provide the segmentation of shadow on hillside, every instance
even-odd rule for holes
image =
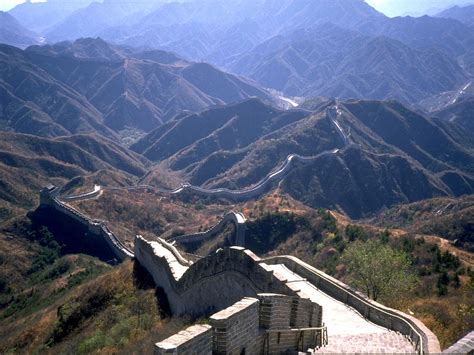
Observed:
[[[157,289],[154,281],[152,275],[136,260],[134,260],[133,265],[133,281],[135,286],[139,289],[144,290],[155,289],[155,295],[161,319],[170,318],[172,314],[169,302],[166,294],[163,289],[159,287]]]
[[[46,206],[40,206],[35,211],[27,213],[34,226],[46,226],[53,235],[55,239],[60,245],[62,254],[85,254],[90,255],[110,264],[114,265],[118,262],[115,255],[107,243],[101,238],[89,231],[87,227],[83,225],[66,215]]]

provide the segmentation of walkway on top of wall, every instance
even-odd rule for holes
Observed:
[[[332,298],[302,277],[294,273],[282,264],[265,265],[281,278],[283,278],[295,288],[300,290],[299,295],[312,301],[322,306],[323,310],[323,321],[327,327],[328,333],[329,344],[315,353],[339,353],[343,352],[352,353],[415,353],[415,350],[410,341],[400,334],[377,325],[367,320],[359,313],[349,306]]]

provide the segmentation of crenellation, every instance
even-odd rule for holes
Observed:
[[[212,354],[232,354],[239,355],[243,353],[250,354],[268,353],[273,354],[280,354],[302,350],[304,346],[316,348],[319,344],[314,333],[322,330],[317,329],[309,330],[310,329],[300,330],[290,328],[289,323],[292,302],[295,296],[267,293],[257,294],[257,298],[246,297],[232,305],[216,313],[210,317],[210,325],[212,329]],[[165,350],[169,348],[170,343],[176,343],[176,338],[172,337],[156,345],[161,352],[154,352],[158,354],[166,354]],[[185,354],[184,348],[180,348],[175,354]],[[179,332],[183,335],[187,332]],[[304,338],[304,342],[299,341]]]

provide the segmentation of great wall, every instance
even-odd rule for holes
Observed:
[[[155,191],[159,193],[173,195],[184,193],[188,193],[198,195],[204,197],[228,199],[228,200],[241,202],[253,199],[258,197],[269,191],[272,186],[283,179],[292,169],[295,163],[308,164],[313,163],[319,159],[326,156],[335,156],[355,145],[344,131],[338,121],[339,117],[342,113],[337,104],[325,110],[326,116],[330,121],[343,143],[342,147],[322,152],[313,156],[303,156],[296,154],[290,154],[280,166],[276,168],[257,183],[252,186],[238,190],[232,190],[225,188],[208,189],[184,183],[178,188],[170,190],[155,187],[148,185],[139,185],[128,187],[103,187],[104,190],[115,191],[123,191],[146,190]]]
[[[326,155],[334,155],[353,145],[337,121],[340,112],[337,106],[327,110],[327,115],[344,142],[344,147],[309,157],[293,154],[287,157],[283,165],[252,187],[242,190],[206,189],[185,184],[174,190],[167,190],[145,185],[126,187],[95,187],[91,192],[70,196],[60,196],[60,189],[50,186],[41,191],[41,206],[52,208],[85,226],[90,233],[106,242],[118,260],[134,259],[148,270],[157,286],[166,294],[172,313],[178,316],[209,317],[209,324],[194,325],[155,345],[155,354],[262,354],[346,352],[359,353],[441,353],[437,337],[416,318],[368,299],[341,282],[292,256],[279,256],[261,259],[245,248],[246,217],[236,212],[227,213],[217,224],[205,231],[150,241],[138,235],[135,239],[133,249],[121,242],[104,221],[92,219],[72,207],[68,202],[93,199],[108,191],[153,190],[162,194],[177,194],[188,192],[207,197],[214,197],[240,201],[256,198],[266,192],[273,184],[286,176],[295,161],[306,163],[312,162]],[[223,232],[228,223],[233,223],[235,230],[229,242],[233,247],[222,249],[195,262],[187,260],[174,245],[206,241]],[[474,335],[470,334],[445,352],[455,349],[471,351]]]
[[[289,352],[380,352],[437,353],[442,351],[435,335],[414,317],[369,300],[346,285],[294,257],[283,256],[261,259],[245,248],[236,246],[220,250],[195,262],[188,261],[171,242],[182,242],[203,240],[221,230],[227,224],[222,221],[208,231],[166,240],[159,238],[150,242],[140,236],[136,237],[133,251],[109,230],[105,222],[92,219],[70,206],[66,201],[96,198],[104,191],[97,186],[91,193],[66,197],[59,197],[59,189],[50,186],[41,191],[41,207],[52,208],[84,225],[97,236],[105,240],[119,260],[133,258],[148,270],[157,285],[166,295],[173,314],[197,317],[210,317],[208,325],[195,325],[156,345],[155,354],[228,354],[255,353],[276,354]],[[245,217],[236,213],[230,213],[225,222],[236,224],[236,234],[244,234]],[[233,243],[246,242],[243,235],[234,238]]]

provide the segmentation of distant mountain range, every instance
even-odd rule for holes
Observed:
[[[94,132],[113,138],[121,131],[129,129],[145,132],[152,130],[184,110],[199,110],[208,106],[239,101],[253,96],[272,101],[271,95],[251,81],[222,72],[208,64],[187,62],[170,53],[159,51],[140,52],[110,45],[99,39],[83,39],[73,43],[65,42],[53,46],[31,47],[24,51],[0,44],[1,79],[0,88],[4,102],[2,109],[1,123],[4,128],[19,132],[49,136]]]
[[[424,102],[429,101],[446,92],[458,91],[471,80],[474,74],[474,29],[469,21],[470,6],[445,10],[436,17],[405,17],[389,18],[378,12],[362,0],[308,0],[170,1],[133,2],[109,0],[99,3],[84,0],[80,3],[65,5],[55,1],[42,4],[24,4],[9,11],[22,25],[41,34],[50,43],[84,37],[100,37],[116,44],[175,52],[179,56],[189,61],[208,62],[226,70],[252,78],[262,85],[282,92],[286,95],[307,97],[318,96],[363,99],[395,99],[407,104],[425,108]],[[57,18],[47,26],[34,13],[57,13]]]
[[[338,122],[350,136],[353,144],[345,150],[339,133],[327,115],[326,109],[335,103],[331,101],[320,103],[314,108],[309,110],[279,111],[256,100],[252,100],[235,105],[211,109],[200,114],[185,116],[155,130],[134,145],[132,149],[152,160],[160,163],[146,179],[150,183],[158,183],[166,170],[195,185],[236,189],[250,186],[258,182],[290,154],[313,156],[323,152],[341,148],[340,153],[325,155],[313,162],[299,166],[285,179],[282,187],[297,199],[314,206],[321,206],[341,209],[352,217],[358,217],[398,203],[415,201],[436,196],[459,195],[474,192],[474,153],[455,142],[449,133],[433,120],[409,110],[396,102],[362,101],[339,102],[338,107],[341,113]]]
[[[0,11],[0,43],[12,45],[22,48],[35,44],[39,44],[40,40],[38,35],[22,26],[13,16],[6,12]]]
[[[49,1],[33,2],[27,1],[20,4],[8,12],[20,21],[23,26],[30,29],[35,32],[42,33],[50,27],[61,21],[73,12],[90,4],[94,0],[76,0],[72,1],[56,0],[47,0]]]
[[[256,47],[247,54],[242,56],[228,67],[231,71],[251,77],[265,86],[274,88],[289,95],[306,97],[321,96],[352,98],[395,99],[408,103],[415,103],[427,97],[456,88],[468,80],[466,74],[455,60],[433,48],[419,49],[410,48],[402,42],[385,37],[372,37],[353,31],[345,30],[330,24],[326,24],[312,29],[298,30],[287,35],[276,36]]]
[[[291,154],[316,157],[306,164],[297,163],[279,186],[297,199],[312,206],[336,208],[353,217],[361,217],[391,206],[439,196],[457,196],[474,193],[474,141],[472,120],[474,88],[474,30],[467,20],[454,16],[388,19],[361,0],[311,0],[167,1],[139,2],[107,0],[98,4],[85,0],[68,4],[56,0],[41,4],[24,4],[3,15],[3,40],[16,46],[0,44],[0,129],[12,146],[4,146],[5,175],[13,182],[13,167],[28,170],[28,156],[41,178],[36,183],[31,174],[25,184],[38,185],[49,178],[63,181],[112,170],[111,180],[121,184],[140,178],[144,183],[173,186],[185,181],[201,187],[238,189],[252,186],[276,169]],[[55,149],[69,151],[71,156],[58,160]],[[337,125],[327,112],[338,111]],[[294,109],[275,108],[278,101]],[[38,148],[24,147],[30,139]],[[51,43],[41,45],[43,36]],[[11,202],[16,196],[5,194]]]
[[[449,18],[457,20],[469,26],[474,26],[474,5],[467,5],[463,6],[455,6],[442,11],[435,16],[445,18]]]

